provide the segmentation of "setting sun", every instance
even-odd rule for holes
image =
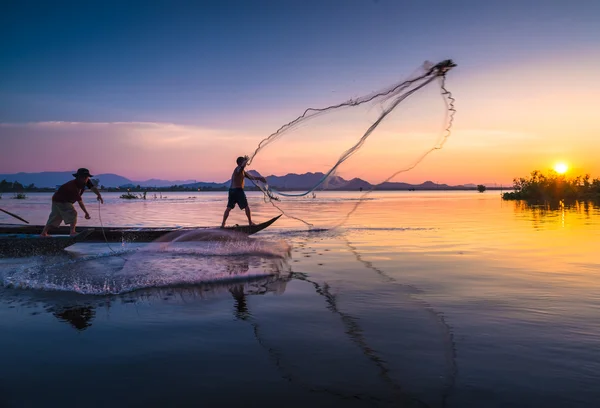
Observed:
[[[554,169],[557,173],[562,174],[566,173],[568,169],[568,165],[567,164],[563,162],[558,162],[554,167]]]

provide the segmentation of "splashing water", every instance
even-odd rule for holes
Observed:
[[[271,242],[248,237],[242,234],[229,231],[213,231],[200,230],[171,234],[128,253],[127,258],[107,253],[59,261],[55,259],[37,258],[28,260],[26,264],[8,264],[0,270],[0,283],[4,286],[12,288],[59,291],[96,295],[120,294],[148,288],[160,288],[242,280],[276,275],[286,272],[289,268],[287,260],[290,255],[290,246],[284,242]]]

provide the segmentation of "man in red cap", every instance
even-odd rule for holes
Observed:
[[[97,196],[97,200],[103,203],[102,197],[100,193],[90,180],[92,176],[87,168],[81,168],[73,175],[75,179],[63,184],[55,193],[52,198],[52,210],[45,227],[40,236],[48,236],[48,230],[52,227],[57,228],[63,220],[66,225],[70,225],[70,234],[75,235],[78,215],[73,203],[77,202],[85,214],[86,220],[91,218],[83,202],[82,195],[86,187],[94,192]]]

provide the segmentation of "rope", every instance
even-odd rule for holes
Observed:
[[[390,90],[325,108],[321,109],[309,108],[300,116],[282,127],[262,141],[251,157],[247,164],[250,164],[259,151],[279,137],[287,130],[293,127],[299,122],[312,116],[342,107],[359,105],[373,100],[378,97],[383,97],[388,100],[398,95],[389,107],[384,110],[379,117],[366,131],[356,144],[344,152],[333,167],[314,185],[307,191],[300,193],[284,193],[271,187],[267,184],[263,187],[252,181],[254,185],[262,191],[264,195],[265,202],[269,202],[285,216],[302,222],[312,229],[313,225],[299,218],[288,215],[272,201],[280,201],[278,196],[291,197],[303,197],[313,192],[320,186],[336,171],[339,166],[357,151],[371,134],[385,118],[391,112],[404,100],[436,79],[440,79],[441,94],[446,104],[446,125],[442,139],[423,154],[411,165],[394,173],[380,184],[389,181],[401,173],[409,171],[418,165],[431,153],[442,148],[450,136],[456,110],[454,106],[455,100],[445,86],[446,74],[449,70],[456,66],[452,60],[445,60],[430,68],[425,74],[397,85]],[[364,198],[375,190],[379,185],[375,185],[361,196],[354,207],[336,227],[342,226],[362,203]],[[403,91],[411,85],[423,81],[403,94],[397,95],[399,91]]]
[[[270,189],[267,184],[264,189],[259,185],[252,179],[249,179],[252,183],[256,187],[263,192],[264,196],[263,197],[265,202],[269,202],[272,206],[279,210],[281,214],[285,215],[286,217],[294,219],[303,223],[311,230],[314,226],[314,225],[302,219],[288,214],[277,205],[273,201],[279,201],[278,197],[272,195]]]
[[[101,227],[101,230],[106,244],[109,250],[118,256],[125,260],[127,260],[128,259],[124,257],[116,251],[111,247],[107,238],[105,232],[101,216],[101,204],[99,200],[98,201],[98,214]]]
[[[416,87],[397,98],[366,131],[356,144],[343,153],[336,164],[322,176],[320,180],[307,191],[300,193],[284,193],[273,188],[268,187],[268,192],[287,197],[303,197],[313,192],[331,176],[339,166],[354,154],[365,142],[371,134],[385,118],[389,114],[403,101],[410,96],[436,79],[438,76],[433,76],[429,73],[414,80],[405,82],[406,85],[399,89],[404,89],[409,85],[419,80],[429,77],[428,79]],[[334,109],[344,105],[338,105],[334,107]],[[373,99],[372,97],[365,101],[369,101]],[[333,108],[325,108],[324,110]],[[355,102],[354,105],[359,104]]]
[[[438,75],[441,81],[441,94],[446,103],[447,109],[447,124],[444,130],[443,136],[440,142],[435,145],[418,158],[413,164],[406,168],[399,170],[377,185],[375,185],[369,190],[364,193],[360,196],[358,201],[349,213],[334,227],[339,227],[344,224],[363,202],[363,199],[374,191],[375,191],[377,187],[391,180],[399,174],[410,171],[418,165],[430,154],[434,151],[442,149],[447,140],[451,136],[454,117],[456,110],[454,104],[455,100],[450,91],[447,90],[445,86],[445,79],[446,81],[445,71],[444,71]]]

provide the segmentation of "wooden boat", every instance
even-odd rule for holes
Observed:
[[[38,234],[24,233],[0,233],[0,257],[19,257],[36,255],[57,253],[63,250],[67,247],[76,243],[84,240],[95,231],[91,229],[85,229],[74,236],[66,235],[55,235],[47,237],[42,237]]]
[[[179,231],[188,231],[200,229],[207,229],[211,227],[144,227],[140,228],[130,227],[104,227],[104,231],[99,227],[87,227],[94,229],[86,238],[86,242],[104,242],[105,240],[109,242],[151,242],[170,232]],[[40,234],[44,226],[40,225],[30,225],[0,224],[0,234]],[[236,231],[250,235],[254,234],[268,227],[281,217],[280,215],[265,222],[251,226],[247,225],[237,225],[224,228],[225,230]],[[53,235],[69,234],[69,226],[63,226],[48,232]],[[86,227],[77,227],[77,231],[83,231]],[[216,229],[219,227],[212,227]]]

